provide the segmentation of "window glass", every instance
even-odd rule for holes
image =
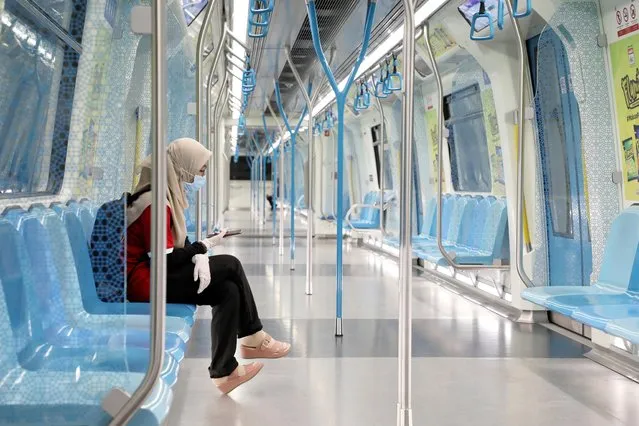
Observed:
[[[451,170],[453,186],[456,191],[467,192],[491,192],[492,187],[491,176],[491,171],[481,95],[478,84],[475,84],[455,92],[445,98],[445,111],[446,125],[450,132],[448,143],[451,161]]]
[[[182,0],[183,9],[185,20],[188,27],[191,23],[195,20],[208,4],[208,0]]]
[[[48,186],[50,162],[52,155],[52,142],[58,94],[58,84],[61,74],[64,51],[64,45],[55,37],[29,19],[23,10],[15,6],[15,2],[8,2],[5,9],[0,16],[0,88],[2,92],[0,99],[0,194],[35,193],[46,191]]]
[[[29,2],[42,10],[49,18],[64,28],[68,30],[69,26],[72,4],[71,0],[33,0]]]

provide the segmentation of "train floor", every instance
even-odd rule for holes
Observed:
[[[344,252],[344,337],[335,338],[335,240],[319,240],[315,242],[314,294],[305,295],[305,238],[297,238],[296,270],[289,270],[288,241],[282,258],[270,238],[232,237],[219,252],[236,255],[244,263],[266,331],[293,344],[288,358],[265,361],[265,367],[257,377],[227,396],[220,396],[209,378],[207,368],[210,361],[210,308],[200,307],[197,323],[175,392],[169,425],[290,426],[386,426],[395,424],[397,395],[398,269],[395,260],[346,244]],[[639,385],[585,358],[588,347],[540,325],[526,325],[514,323],[421,277],[415,276],[413,283],[413,416],[415,425],[451,426],[540,425],[582,426],[639,425]],[[248,211],[234,211],[227,214],[227,226],[257,231]],[[270,236],[269,221],[261,232]],[[302,222],[298,222],[298,230],[304,229]]]

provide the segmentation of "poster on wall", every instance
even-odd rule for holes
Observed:
[[[639,71],[639,67],[637,66],[636,53],[639,48],[639,34],[618,41],[610,46],[610,52],[614,86],[614,93],[619,133],[619,146],[622,151],[623,180],[624,194],[626,200],[633,201],[639,201]]]
[[[614,13],[613,15],[615,20],[617,37],[621,38],[622,37],[633,33],[639,31],[639,15],[638,17],[639,8],[636,0],[631,0],[614,8]]]

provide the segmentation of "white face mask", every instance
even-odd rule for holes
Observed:
[[[206,185],[206,178],[203,176],[198,175],[194,177],[194,181],[191,183],[185,183],[185,189],[188,191],[193,192],[197,192],[201,189]]]

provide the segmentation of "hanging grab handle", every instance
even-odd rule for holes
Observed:
[[[242,90],[245,95],[252,93],[255,88],[256,84],[256,77],[254,69],[251,69],[250,58],[247,54],[245,64],[246,67],[243,73],[242,86]],[[242,99],[248,101],[248,96],[245,96],[246,99]]]
[[[505,15],[505,8],[504,1],[507,1],[505,0],[499,0],[498,3],[498,26],[499,30],[503,30],[504,29]]]
[[[514,0],[513,9],[514,7],[514,17],[517,18],[521,18],[529,16],[532,14],[532,0],[526,0],[526,9],[522,12],[518,12],[518,0]]]
[[[356,111],[360,111],[368,109],[370,105],[370,93],[366,82],[362,81],[360,84],[357,96],[356,96],[354,104],[354,108]]]
[[[495,32],[494,24],[492,14],[486,10],[485,0],[480,0],[479,10],[473,17],[471,24],[470,35],[470,39],[474,41],[482,41],[491,40],[494,38]],[[477,21],[484,18],[488,20],[489,34],[482,36],[477,35]]]
[[[253,14],[266,14],[272,12],[274,7],[274,0],[269,0],[268,2],[263,0],[254,0],[251,4],[250,12]]]
[[[381,99],[387,98],[388,96],[389,95],[384,92],[384,85],[383,68],[380,75],[380,80],[376,80],[374,74],[372,77],[372,81],[374,90],[374,94],[376,98]]]
[[[393,66],[393,72],[388,74],[388,90],[392,92],[397,91],[401,91],[403,87],[403,78],[401,74],[398,70],[398,61],[397,57],[394,53],[392,62]]]
[[[270,23],[270,19],[274,8],[274,0],[255,0],[251,2],[251,6],[249,12],[249,23],[248,36],[254,38],[263,38],[267,36],[268,32],[268,27]]]

